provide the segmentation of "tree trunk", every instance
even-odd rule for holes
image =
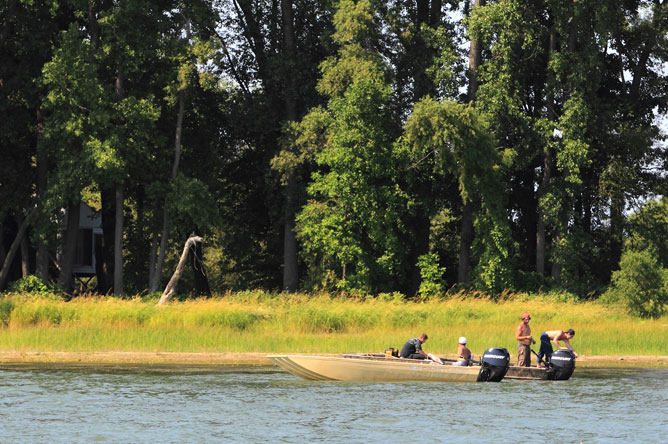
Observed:
[[[578,17],[575,11],[568,25],[568,39],[567,48],[569,53],[574,54],[577,50],[577,29]],[[560,220],[558,231],[552,244],[557,245],[568,235],[568,214],[563,206],[559,214]],[[551,276],[556,281],[560,280],[562,269],[562,265],[558,256],[555,252],[556,248],[552,248],[552,265]],[[573,91],[573,86],[569,85],[567,89],[565,101],[571,94]],[[568,176],[570,173],[568,170],[564,171],[564,175]]]
[[[285,218],[284,233],[284,255],[283,290],[290,293],[297,291],[298,285],[297,244],[295,230],[295,216],[294,203],[296,191],[295,179],[291,177],[286,188]]]
[[[470,266],[470,250],[473,240],[474,235],[473,228],[473,203],[469,200],[464,206],[462,215],[461,228],[461,233],[459,257],[458,270],[458,283],[462,284],[466,282],[468,278],[468,274]]]
[[[0,220],[0,263],[4,263],[6,256],[5,246],[4,241],[4,227],[2,223],[2,220]]]
[[[195,283],[195,291],[197,295],[205,295],[211,298],[211,292],[203,261],[203,242],[196,242],[194,248],[190,249],[193,255],[193,261],[191,262],[193,270]]]
[[[190,248],[195,247],[196,243],[203,242],[202,238],[198,236],[192,236],[187,240],[175,271],[165,289],[157,305],[161,305],[170,301],[172,297],[176,292],[177,286],[187,260]]]
[[[458,283],[462,284],[466,282],[468,278],[468,272],[470,268],[470,251],[474,238],[473,215],[473,204],[470,200],[464,204],[462,214],[460,247],[458,269]],[[476,100],[478,81],[477,72],[481,63],[481,51],[482,49],[480,41],[471,37],[470,41],[469,58],[469,77],[468,92],[467,92],[469,103],[474,104]],[[485,5],[485,0],[474,0],[474,9],[479,8]]]
[[[543,170],[543,177],[538,189],[538,196],[539,200],[538,207],[538,216],[536,240],[536,272],[543,274],[545,270],[546,233],[546,226],[543,212],[540,203],[540,199],[547,191],[550,185],[553,159],[550,147],[546,147]]]
[[[25,234],[21,237],[20,245],[21,257],[21,261],[22,277],[27,277],[30,273],[30,248],[28,236],[29,235]],[[17,221],[21,227],[22,223],[17,216]]]
[[[285,190],[286,194],[284,216],[285,220],[284,229],[284,253],[283,290],[292,293],[298,290],[298,276],[297,243],[295,232],[295,219],[297,195],[297,184],[296,179],[291,173]],[[293,4],[292,0],[281,0],[282,25],[283,31],[284,57],[291,73],[295,70],[296,52],[294,29]],[[289,75],[285,91],[285,118],[289,121],[297,121],[297,97],[295,81],[295,75]]]
[[[558,257],[556,257],[553,253],[553,259],[551,272],[551,276],[554,280],[558,281],[560,278],[562,269],[562,265],[558,262]],[[553,244],[555,245],[559,243],[561,240],[561,235],[557,235],[554,240]]]
[[[552,150],[549,145],[545,147],[545,152],[543,162],[543,176],[537,192],[538,196],[537,216],[536,251],[536,273],[545,274],[546,229],[546,226],[543,212],[541,206],[540,199],[548,192],[552,177],[553,157]],[[557,36],[554,27],[550,34],[548,61],[553,58],[557,49],[556,44]],[[547,98],[547,117],[551,120],[556,120],[556,116],[554,110],[554,100],[553,95],[550,91]]]
[[[80,207],[81,203],[78,199],[77,201],[68,205],[67,215],[68,219],[67,227],[64,239],[63,250],[60,262],[60,273],[58,283],[66,292],[71,293],[73,286],[73,269],[76,256],[76,251],[80,213]]]
[[[416,295],[419,291],[422,279],[420,267],[417,264],[420,256],[429,253],[431,221],[427,214],[427,210],[422,209],[411,222],[415,236],[415,243],[412,254],[410,255],[411,273],[407,296],[412,297]]]
[[[39,141],[43,128],[43,117],[39,108],[37,111],[37,134],[38,140],[36,152],[37,180],[37,194],[40,202],[46,200],[46,194],[48,183],[48,158],[46,150]],[[49,278],[49,255],[48,248],[43,239],[38,239],[36,247],[35,274],[46,282]]]
[[[432,0],[430,7],[430,19],[429,23],[432,28],[436,28],[440,23],[441,16],[442,12],[442,0]]]
[[[36,212],[33,208],[21,223],[16,236],[11,245],[9,250],[4,258],[2,268],[0,271],[0,291],[4,290],[11,266],[11,265],[22,240],[24,237],[30,222]],[[2,232],[0,229],[0,236]]]
[[[123,248],[122,244],[123,236],[124,216],[123,212],[124,206],[124,195],[123,184],[121,183],[116,185],[115,198],[115,224],[114,247],[114,295],[119,296],[124,293],[123,286]]]
[[[115,191],[114,195],[115,199],[114,236],[114,295],[119,296],[124,293],[123,284],[123,243],[124,221],[124,193],[123,180],[115,184]],[[119,99],[123,98],[125,94],[124,87],[124,69],[119,66],[115,83],[115,92]]]
[[[163,218],[162,229],[160,239],[160,246],[158,255],[156,260],[155,256],[157,248],[157,238],[154,237],[151,250],[152,254],[149,260],[150,264],[153,264],[149,271],[149,293],[156,292],[160,283],[162,269],[166,252],[169,223],[169,218],[166,200],[163,208]],[[171,181],[173,182],[177,175],[180,161],[182,137],[182,128],[185,110],[185,91],[181,89],[178,95],[178,109],[175,133],[175,144],[174,157],[171,174]],[[190,39],[190,21],[186,20],[185,28],[186,34],[186,38]]]
[[[158,258],[157,258],[160,241],[159,234],[156,229],[152,235],[151,243],[151,247],[149,255],[149,277],[148,287],[149,293],[154,293],[157,289],[157,284],[155,283],[156,275],[156,265]]]
[[[103,234],[102,250],[101,254],[102,260],[101,267],[98,268],[100,272],[97,276],[98,282],[98,293],[107,294],[113,291],[114,263],[114,254],[113,247],[115,240],[115,219],[116,211],[115,207],[116,203],[115,194],[115,189],[108,187],[101,189],[101,218]]]
[[[536,234],[536,263],[535,265],[537,273],[544,274],[545,270],[545,252],[546,234],[546,230],[545,223],[542,211],[539,205],[538,212],[538,218]],[[545,182],[545,179],[542,180]]]
[[[611,255],[610,262],[617,264],[621,257],[623,242],[623,230],[624,218],[623,214],[624,204],[624,199],[622,194],[611,198],[610,213],[610,222],[611,240],[610,251]]]
[[[469,62],[468,81],[469,79],[467,95],[470,103],[474,103],[477,95],[478,81],[477,72],[481,63],[482,57],[482,47],[480,41],[471,37],[470,42],[470,47],[468,56]],[[485,0],[474,0],[474,10],[485,5]]]
[[[3,22],[2,26],[0,29],[0,47],[3,47],[6,39],[12,32],[11,26],[19,1],[17,0],[9,0],[6,7],[6,15]]]

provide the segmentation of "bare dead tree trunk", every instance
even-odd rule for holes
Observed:
[[[195,248],[197,243],[200,243],[204,240],[198,236],[191,236],[186,242],[178,264],[175,271],[165,289],[158,303],[160,305],[169,302],[172,297],[176,292],[177,285],[185,267],[189,251],[191,248]]]
[[[63,247],[63,251],[59,266],[60,266],[60,273],[58,283],[66,292],[71,292],[73,284],[73,268],[76,257],[76,250],[80,213],[80,203],[77,198],[76,202],[69,203],[67,213],[68,220]]]
[[[24,237],[30,222],[35,214],[36,210],[32,209],[20,224],[17,234],[11,245],[9,250],[4,258],[2,268],[0,271],[0,290],[4,289],[11,265],[22,240]]]

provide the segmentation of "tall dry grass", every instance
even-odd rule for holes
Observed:
[[[67,302],[57,299],[12,294],[0,296],[0,350],[66,351],[112,351],[237,352],[280,352],[325,353],[381,351],[390,346],[398,348],[408,339],[426,331],[431,336],[424,349],[444,355],[454,354],[459,336],[467,336],[469,347],[477,356],[490,346],[502,346],[515,353],[514,332],[523,312],[529,311],[532,317],[531,326],[535,340],[544,330],[573,328],[577,333],[571,344],[578,353],[586,355],[660,355],[668,349],[668,316],[655,320],[640,320],[615,309],[592,303],[580,303],[549,295],[508,295],[499,301],[459,294],[443,299],[409,303],[394,295],[355,299],[305,294],[289,295],[260,292],[242,292],[206,299],[177,302],[158,307],[155,300],[82,297]]]

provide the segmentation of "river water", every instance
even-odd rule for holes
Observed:
[[[121,371],[107,368],[57,370],[45,368],[0,368],[0,442],[15,443],[334,443],[494,443],[529,442],[578,443],[668,443],[668,370],[618,369],[577,369],[571,380],[558,382],[505,380],[499,383],[345,383],[304,381],[271,367],[222,370],[218,367],[207,370],[141,368]]]

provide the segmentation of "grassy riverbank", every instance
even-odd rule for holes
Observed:
[[[400,347],[405,340],[424,331],[431,336],[424,349],[443,355],[455,353],[458,336],[466,336],[474,354],[479,355],[489,346],[503,346],[515,353],[514,331],[522,312],[531,311],[533,332],[536,340],[543,330],[572,328],[577,332],[572,344],[579,354],[586,356],[646,356],[665,355],[668,348],[668,316],[655,320],[639,320],[617,310],[594,303],[559,302],[555,298],[518,296],[497,303],[486,299],[461,297],[423,302],[407,302],[392,297],[358,300],[300,295],[290,296],[253,292],[226,295],[210,299],[176,302],[158,308],[154,299],[78,298],[66,302],[52,298],[38,298],[28,295],[0,295],[0,352],[34,354],[40,352],[98,353],[113,352],[176,353],[329,353],[381,351],[388,347]]]

